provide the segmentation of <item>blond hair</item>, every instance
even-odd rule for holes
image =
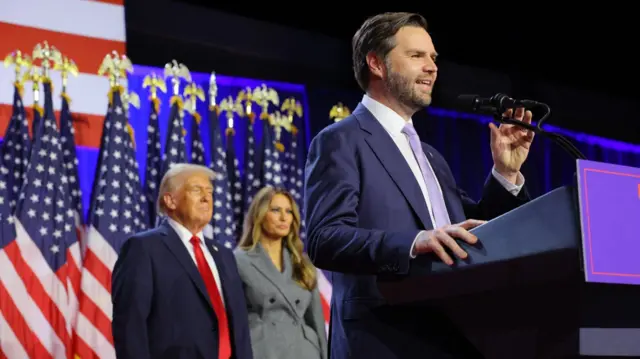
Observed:
[[[216,179],[217,174],[208,167],[200,165],[187,163],[178,163],[170,166],[169,170],[164,175],[160,183],[156,206],[156,211],[159,216],[166,216],[166,209],[163,198],[164,194],[173,192],[179,189],[184,183],[184,178],[186,174],[195,173],[201,173],[207,175],[211,181]]]
[[[303,288],[309,290],[313,290],[317,284],[317,276],[316,269],[308,258],[307,254],[303,252],[303,243],[299,235],[301,219],[299,210],[297,205],[290,193],[283,189],[277,189],[269,186],[263,188],[255,195],[245,216],[243,227],[243,232],[238,247],[244,250],[253,250],[262,237],[262,224],[270,205],[271,201],[276,194],[282,194],[288,198],[292,206],[293,218],[291,229],[289,233],[283,239],[283,243],[290,252],[293,270],[293,278],[296,283]]]

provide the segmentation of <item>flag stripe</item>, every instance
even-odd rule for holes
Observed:
[[[112,306],[110,290],[101,285],[92,272],[85,267],[85,271],[83,273],[82,284],[83,292],[91,297],[94,305],[100,310],[107,320],[111,320]],[[93,317],[90,314],[89,317]]]
[[[116,359],[115,349],[112,344],[113,340],[109,340],[93,327],[92,321],[81,314],[78,317],[78,322],[76,330],[77,334],[84,341],[91,344],[91,348],[96,354],[95,358],[106,359]],[[81,355],[81,359],[85,359],[85,357]]]
[[[74,337],[74,345],[73,343],[74,354],[78,356],[81,359],[85,359],[100,358],[91,348],[83,338],[79,334]],[[80,321],[81,313],[78,317],[78,321]],[[85,323],[87,322],[85,318],[82,322]],[[78,333],[77,327],[75,332]],[[106,356],[102,358],[107,358]]]
[[[15,312],[7,311],[3,308],[3,314],[11,313],[11,322],[17,321],[19,323],[23,320],[25,324],[13,329],[15,333],[25,345],[25,348],[33,348],[33,341],[37,341],[42,345],[46,352],[50,354],[54,353],[54,342],[58,348],[62,347],[62,343],[56,336],[50,324],[28,293],[25,284],[21,280],[6,251],[9,246],[15,246],[15,242],[7,246],[4,251],[0,251],[0,266],[3,270],[2,277],[0,277],[0,282],[2,286],[2,293],[0,293],[0,297],[5,298],[12,301],[16,309]],[[33,331],[33,337],[27,337],[29,331]],[[11,310],[10,306],[7,310]]]
[[[52,297],[50,292],[42,283],[43,278],[36,274],[22,256],[17,239],[5,248],[5,252],[20,281],[25,283],[25,290],[33,302],[48,321],[57,336],[56,343],[59,339],[61,346],[69,341],[69,335],[66,330],[66,321],[60,306],[67,303],[55,303]],[[15,293],[12,289],[11,294]]]
[[[38,246],[32,240],[20,221],[15,219],[17,238],[15,242],[20,249],[16,249],[21,255],[18,256],[19,260],[27,264],[27,268],[31,271],[31,275],[38,279],[47,297],[53,301],[58,308],[65,308],[67,303],[66,299],[66,287],[62,281],[58,280],[58,274],[52,271]],[[61,298],[58,294],[64,294],[65,297]]]
[[[58,46],[66,45],[66,41],[52,41],[61,39],[49,34],[44,35],[43,31],[62,33],[112,41],[122,43],[126,42],[126,33],[124,25],[125,19],[124,6],[101,2],[93,2],[81,0],[21,0],[4,2],[0,14],[0,21],[10,24],[21,25],[32,28],[31,33],[41,32],[28,50],[30,52],[35,44],[46,40],[64,53],[64,49]],[[3,41],[11,42],[11,37],[6,34],[19,34],[17,33],[7,33],[3,33]],[[22,44],[25,44],[25,39],[22,39]],[[101,53],[103,57],[107,53]]]
[[[12,358],[53,358],[49,352],[37,338],[35,334],[25,320],[9,294],[1,279],[0,282],[0,298],[3,298],[0,302],[0,334],[0,347],[4,353]],[[3,318],[6,316],[10,318],[8,322]],[[32,354],[29,357],[28,353]]]
[[[80,305],[82,316],[85,318],[90,318],[91,326],[103,336],[110,344],[114,345],[111,329],[111,315],[107,316],[94,302],[92,299],[98,297],[94,295],[83,295],[80,299],[81,303]],[[85,288],[85,293],[89,293],[88,292]]]
[[[13,51],[19,50],[30,55],[35,45],[46,40],[50,46],[56,47],[63,55],[68,57],[75,62],[79,71],[88,74],[93,74],[97,72],[105,56],[113,51],[117,51],[120,55],[125,52],[125,44],[122,42],[92,38],[88,37],[44,30],[31,27],[0,22],[0,31],[3,35],[3,40],[0,44],[0,54],[6,55]],[[74,82],[70,79],[69,83]]]
[[[108,269],[109,276],[103,282],[108,290],[111,291],[111,270],[115,265],[118,255],[111,245],[105,239],[99,231],[92,225],[89,227],[88,240],[88,247],[96,257],[98,257],[100,262]]]
[[[90,272],[96,285],[100,285],[102,287],[110,293],[111,289],[111,270],[97,257],[92,249],[88,247],[86,254],[84,268],[86,271]]]

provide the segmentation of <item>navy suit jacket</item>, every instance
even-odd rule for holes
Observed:
[[[175,230],[164,221],[157,228],[134,235],[124,243],[114,268],[112,279],[112,291],[113,311],[112,328],[117,359],[204,358],[218,358],[218,333],[216,316],[207,293],[205,285],[193,260]],[[232,251],[212,240],[205,240],[207,248],[212,255],[219,273],[231,334],[233,359],[253,359],[245,299],[235,259]]]
[[[333,272],[331,276],[333,287],[331,306],[330,353],[331,359],[352,358],[472,358],[480,356],[438,308],[425,305],[388,305],[377,288],[377,277],[407,276],[411,265],[410,248],[419,231],[433,229],[426,203],[418,184],[405,159],[385,129],[363,105],[359,104],[352,115],[322,130],[311,142],[305,172],[305,210],[307,234],[307,250],[311,259],[316,266]],[[525,188],[516,196],[510,193],[491,175],[486,180],[482,199],[476,203],[457,186],[449,167],[441,154],[432,147],[423,143],[422,147],[439,181],[452,223],[458,223],[470,218],[488,220],[515,208],[529,199]]]

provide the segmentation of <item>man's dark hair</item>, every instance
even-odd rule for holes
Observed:
[[[369,71],[366,59],[367,54],[372,51],[376,54],[384,59],[391,50],[396,46],[394,36],[400,29],[406,26],[412,26],[421,27],[427,30],[427,22],[424,17],[419,14],[403,12],[388,12],[368,18],[354,35],[352,41],[352,55],[354,74],[357,81],[362,90],[366,92],[369,84]]]

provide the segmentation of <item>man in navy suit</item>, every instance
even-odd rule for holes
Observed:
[[[112,282],[113,317],[112,325],[116,354],[119,359],[185,358],[253,359],[252,355],[245,298],[233,252],[204,237],[203,230],[213,216],[213,186],[214,172],[203,166],[188,164],[176,164],[167,172],[159,185],[158,212],[168,218],[156,228],[133,236],[124,243],[114,268]]]
[[[423,17],[417,14],[401,13],[387,13],[367,19],[353,38],[353,65],[356,78],[365,95],[351,116],[322,130],[312,141],[308,155],[305,177],[305,207],[309,256],[317,267],[332,271],[333,286],[330,335],[330,358],[475,358],[481,356],[441,311],[425,305],[404,306],[387,304],[375,283],[379,276],[407,275],[414,257],[428,255],[452,265],[453,259],[445,249],[462,259],[467,255],[454,239],[474,243],[478,240],[468,231],[473,227],[517,207],[528,200],[520,168],[528,154],[534,134],[512,126],[490,124],[492,153],[494,166],[485,183],[482,199],[477,202],[468,197],[457,185],[444,157],[431,146],[421,142],[413,126],[411,116],[430,104],[432,89],[437,77],[436,52]],[[522,109],[510,109],[505,115],[530,123],[532,114]]]

